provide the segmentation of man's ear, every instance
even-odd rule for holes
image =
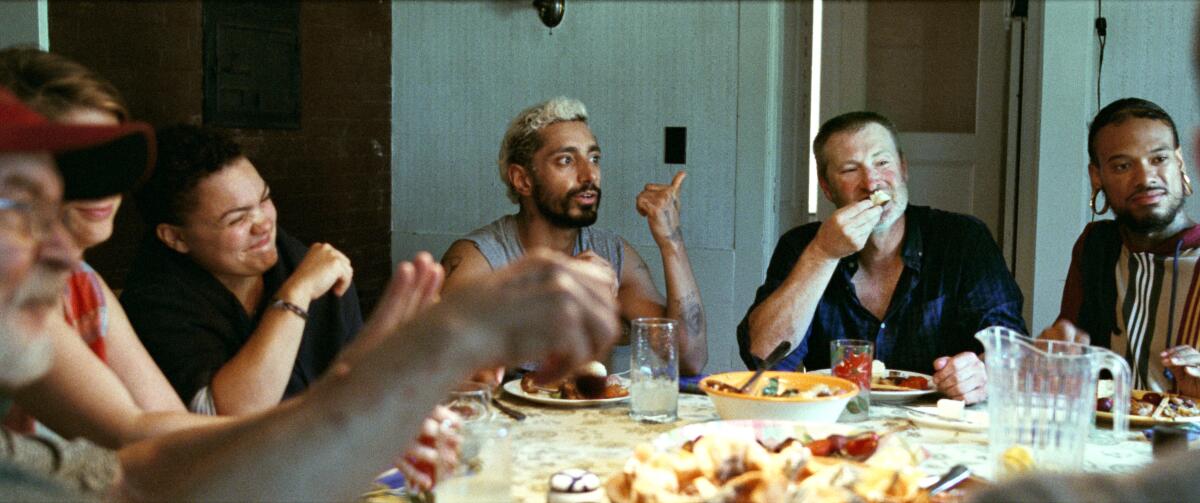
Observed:
[[[189,248],[183,236],[182,229],[178,226],[165,223],[161,223],[156,226],[155,231],[156,237],[169,248],[181,254],[188,254]]]
[[[900,160],[901,176],[903,181],[907,184],[908,180],[909,180],[908,175],[908,167],[907,160],[902,153],[900,156]]]
[[[532,196],[533,179],[531,170],[518,164],[513,163],[508,165],[508,175],[515,192],[522,196]]]

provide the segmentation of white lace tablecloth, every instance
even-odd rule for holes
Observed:
[[[511,422],[513,457],[513,498],[521,502],[545,502],[549,476],[556,472],[568,468],[584,468],[596,473],[603,479],[620,470],[637,444],[650,441],[660,434],[687,424],[720,419],[707,396],[680,394],[679,420],[670,424],[657,425],[640,423],[628,418],[628,403],[586,408],[558,408],[537,404],[507,395],[500,399],[529,416],[525,421]],[[877,403],[871,408],[872,420],[856,424],[872,428],[907,428],[900,432],[910,444],[925,448],[931,456],[922,466],[927,473],[938,474],[959,463],[966,464],[977,474],[986,478],[992,473],[988,461],[986,434],[957,432],[934,428],[917,427],[907,420],[902,410]],[[1089,472],[1112,473],[1130,472],[1152,461],[1150,444],[1131,435],[1129,440],[1116,444],[1103,445],[1091,442],[1086,447],[1084,469]]]

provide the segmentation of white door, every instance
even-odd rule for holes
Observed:
[[[1004,134],[1007,59],[1006,2],[984,0],[878,2],[827,1],[823,26],[821,122],[844,112],[863,109],[878,112],[892,119],[900,132],[900,142],[909,164],[911,203],[975,216],[985,223],[1000,243],[1005,234]],[[822,218],[833,208],[823,200],[817,215]]]

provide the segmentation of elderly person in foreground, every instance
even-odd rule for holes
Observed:
[[[620,333],[608,276],[591,265],[538,251],[504,271],[483,279],[475,288],[448,295],[439,303],[430,305],[440,285],[440,271],[427,255],[399,266],[376,311],[363,327],[362,348],[353,347],[304,396],[263,413],[204,428],[153,438],[123,448],[118,454],[124,476],[105,500],[227,501],[232,500],[346,500],[357,494],[396,451],[381,439],[414,438],[421,432],[423,419],[445,393],[476,368],[545,357],[540,376],[552,380],[608,349]],[[79,253],[66,236],[58,216],[62,187],[49,152],[122,136],[122,129],[97,136],[95,128],[50,124],[23,108],[10,94],[0,90],[0,224],[0,390],[0,397],[37,379],[50,364],[51,340],[45,336],[46,323]],[[0,499],[19,501],[80,500],[82,496],[7,461],[0,461]]]

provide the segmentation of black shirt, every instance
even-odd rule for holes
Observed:
[[[185,256],[170,249],[152,235],[143,240],[120,300],[136,333],[183,401],[188,404],[200,389],[209,385],[215,373],[237,354],[259,324],[262,314],[286,279],[293,273],[307,252],[307,247],[278,228],[276,242],[279,257],[278,262],[263,275],[264,287],[262,298],[254,316],[249,315],[235,296],[210,273]],[[324,372],[338,353],[357,334],[363,323],[356,290],[352,284],[341,298],[329,293],[311,302],[298,353],[283,398],[289,397],[302,391]]]
[[[987,228],[974,217],[911,205],[905,211],[906,227],[901,253],[904,267],[883,319],[879,320],[860,303],[851,280],[858,267],[858,254],[842,258],[824,291],[805,337],[775,368],[790,370],[803,365],[809,370],[830,368],[830,341],[843,338],[868,340],[875,342],[875,358],[892,368],[933,374],[932,362],[938,357],[954,355],[964,351],[982,352],[982,345],[973,335],[978,331],[994,324],[1027,333],[1021,313],[1023,298]],[[757,291],[756,299],[736,331],[740,355],[748,367],[753,368],[757,361],[749,351],[748,314],[784,282],[808,244],[815,238],[821,223],[811,223],[790,230],[781,237],[768,266],[766,281]]]

